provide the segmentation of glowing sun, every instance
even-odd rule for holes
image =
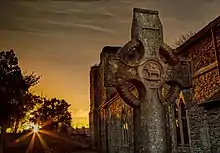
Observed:
[[[40,130],[39,129],[37,125],[33,125],[33,132],[36,133]]]

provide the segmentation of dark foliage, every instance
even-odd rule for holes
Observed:
[[[42,105],[37,111],[33,112],[34,117],[30,120],[36,123],[46,123],[45,128],[54,129],[57,131],[65,131],[67,126],[71,126],[71,115],[68,109],[70,106],[65,100],[61,99],[54,98],[50,99],[35,95],[30,92],[29,89],[37,84],[41,77],[32,72],[31,74],[26,73],[22,74],[21,70],[18,64],[18,59],[15,55],[14,50],[9,51],[4,51],[0,52],[0,112],[0,126],[5,128],[8,127],[12,127],[12,128],[16,134],[20,122],[26,117],[27,112],[34,109],[34,107],[38,104]]]
[[[13,125],[13,129],[14,133],[16,133],[18,129],[19,125],[19,124],[22,120],[23,119],[26,117],[27,112],[29,112],[29,111],[34,109],[34,105],[35,107],[36,105],[41,103],[42,101],[41,102],[41,97],[33,94],[29,92],[28,92],[23,95],[23,104],[24,105],[20,106],[19,110],[16,114],[11,117],[11,124]]]
[[[0,95],[1,99],[0,104],[0,125],[6,124],[10,119],[10,118],[18,112],[21,105],[22,106],[23,104],[22,97],[25,92],[28,91],[28,86],[25,81],[22,75],[21,70],[18,64],[18,60],[13,50],[9,50],[11,51],[4,51],[0,52]]]
[[[30,120],[32,121],[36,124],[42,124],[45,129],[59,131],[65,131],[66,127],[72,126],[71,125],[71,114],[68,110],[68,108],[71,106],[65,100],[56,98],[48,99],[44,98],[42,102],[42,105],[37,111],[33,112],[34,117]]]

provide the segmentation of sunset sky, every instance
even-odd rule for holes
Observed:
[[[73,115],[74,123],[80,125],[86,125],[88,120],[89,100],[89,71],[90,67],[99,61],[99,54],[102,48],[106,45],[122,45],[129,41],[133,7],[138,7],[142,8],[158,10],[163,24],[165,41],[171,45],[182,34],[195,30],[199,30],[212,20],[220,15],[220,0],[124,0],[87,0],[51,1],[47,0],[43,1],[23,1],[11,2],[0,0],[0,50],[8,50],[13,48],[19,58],[20,64],[23,70],[30,72],[34,71],[38,74],[42,76],[40,83],[34,90],[39,94],[42,92],[50,97],[56,97],[63,98],[71,104],[71,111]]]

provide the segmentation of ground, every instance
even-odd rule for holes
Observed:
[[[11,153],[46,153],[46,149],[49,153],[97,153],[97,151],[93,151],[90,147],[90,142],[88,137],[78,136],[70,140],[67,136],[63,135],[50,136],[44,134],[40,134],[40,136],[37,136],[37,133],[34,139],[33,134],[29,135],[30,136],[24,138],[24,134],[7,134],[5,141],[5,147],[4,152]],[[35,140],[33,141],[30,140]]]

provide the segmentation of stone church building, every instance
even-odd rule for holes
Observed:
[[[164,125],[166,138],[165,142],[166,150],[160,153],[220,153],[220,79],[220,17],[218,17],[174,50],[174,55],[180,57],[190,59],[191,63],[191,73],[192,83],[191,87],[182,89],[178,94],[179,94],[170,104],[162,105],[165,112]],[[135,124],[134,120],[135,114],[134,109],[125,102],[118,93],[115,87],[105,87],[105,66],[107,56],[116,54],[123,46],[105,46],[101,52],[100,57],[100,63],[91,67],[90,74],[90,106],[89,121],[92,143],[93,141],[93,147],[99,149],[104,153],[137,153],[136,148],[139,142],[135,142]],[[138,97],[140,96],[137,88],[131,83],[125,83],[127,88],[134,97]],[[162,85],[161,90],[162,96],[166,94],[171,87],[168,85]],[[134,9],[134,13],[140,11],[139,9]],[[150,131],[144,131],[140,134],[144,134]],[[153,122],[158,122],[152,118]],[[154,153],[158,153],[161,151],[157,151]],[[156,115],[158,112],[154,112]],[[149,137],[151,136],[149,132]]]

